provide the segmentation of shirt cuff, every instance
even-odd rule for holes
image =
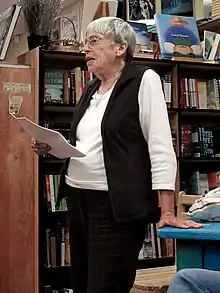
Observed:
[[[163,183],[165,184],[161,183],[161,184],[156,183],[152,185],[152,189],[155,190],[166,190],[175,191],[175,183],[165,183],[167,184]]]

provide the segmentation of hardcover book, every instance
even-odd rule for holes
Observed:
[[[136,37],[136,47],[135,51],[138,53],[152,53],[153,51],[151,41],[149,37],[147,28],[146,24],[142,23],[135,22],[131,21],[128,21],[129,24],[133,29],[135,33]]]
[[[203,55],[204,59],[214,61],[214,60],[218,60],[220,56],[219,48],[220,40],[220,34],[218,34],[214,32],[205,30],[204,33],[204,44]]]
[[[201,58],[203,57],[201,45],[197,26],[196,21],[193,17],[178,16],[162,14],[156,13],[154,17],[157,30],[158,37],[162,58],[182,57],[185,58]]]

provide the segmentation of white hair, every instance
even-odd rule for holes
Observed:
[[[97,33],[101,34],[105,36],[112,36],[115,43],[120,44],[125,44],[127,45],[127,49],[125,59],[125,61],[129,61],[132,60],[135,48],[136,42],[136,38],[135,33],[131,26],[125,21],[119,18],[115,17],[101,17],[91,22],[88,26],[86,31],[86,35],[90,35],[93,33]]]

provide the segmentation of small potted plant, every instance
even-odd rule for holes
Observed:
[[[24,16],[25,21],[29,35],[27,38],[29,50],[31,50],[41,45],[44,49],[48,49],[50,35],[54,20],[58,15],[60,13],[63,0],[22,0],[22,8]]]

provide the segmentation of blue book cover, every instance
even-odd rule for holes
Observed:
[[[153,52],[152,45],[148,32],[148,30],[146,24],[132,21],[127,21],[134,31],[136,36],[136,50],[134,50],[138,53],[151,53]]]
[[[158,37],[162,58],[182,57],[185,58],[203,58],[202,50],[196,21],[194,17],[190,17],[180,16],[161,14],[157,13],[154,16]]]

